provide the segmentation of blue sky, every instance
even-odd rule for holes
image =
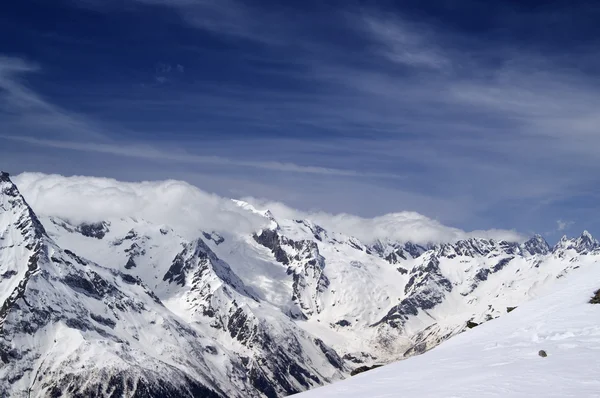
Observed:
[[[416,211],[449,225],[468,230],[498,228],[545,234],[551,242],[563,233],[574,235],[585,229],[599,232],[600,89],[600,6],[597,2],[473,1],[296,1],[180,0],[23,0],[5,5],[0,15],[0,156],[2,168],[14,173],[25,171],[102,176],[134,181],[172,178],[186,180],[207,191],[230,197],[254,196],[281,201],[299,209],[351,213],[367,217],[403,210]]]

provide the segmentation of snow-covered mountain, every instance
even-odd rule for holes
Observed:
[[[142,185],[156,217],[142,218],[129,202],[131,184],[91,179],[71,179],[80,191],[95,193],[89,202],[70,200],[71,192],[50,181],[22,177],[23,195],[5,172],[0,177],[0,356],[0,391],[2,396],[82,396],[152,396],[279,397],[346,379],[356,369],[387,363],[427,351],[443,341],[472,327],[505,315],[514,308],[550,290],[566,275],[593,268],[600,257],[600,244],[586,232],[576,239],[563,238],[553,248],[539,235],[521,243],[470,236],[446,242],[398,241],[394,236],[359,239],[342,230],[327,229],[308,219],[290,219],[241,201],[217,203],[213,197],[198,202],[199,194],[180,195],[189,185]],[[86,217],[70,216],[63,203],[42,196],[49,189],[79,209]],[[120,200],[106,200],[106,207],[120,211],[98,211],[98,195],[121,191]],[[246,223],[233,216],[240,214],[253,221]],[[122,208],[132,213],[125,217]]]

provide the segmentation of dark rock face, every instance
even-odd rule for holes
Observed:
[[[297,393],[302,391],[295,386],[295,383],[307,388],[314,384],[319,384],[323,382],[315,372],[303,362],[303,347],[293,334],[288,335],[284,344],[275,344],[275,338],[270,333],[268,328],[260,324],[256,318],[239,307],[231,317],[226,327],[232,337],[253,350],[253,356],[243,361],[243,365],[246,367],[248,376],[253,386],[267,396],[273,398]],[[315,341],[315,345],[321,349],[332,365],[343,367],[343,363],[335,351],[320,341]]]
[[[210,233],[210,234],[206,232],[202,232],[202,233],[204,237],[207,241],[212,241],[217,245],[218,245],[224,242],[225,240],[222,236],[215,232]]]
[[[285,265],[288,265],[290,261],[286,252],[282,249],[277,231],[268,229],[263,229],[260,234],[254,234],[253,237],[256,242],[265,247],[270,249],[274,255],[276,260],[277,261]]]
[[[537,254],[544,255],[550,253],[551,249],[549,245],[544,238],[540,235],[536,235],[530,239],[523,244],[524,249],[531,254]]]
[[[73,272],[68,274],[63,278],[62,282],[73,290],[90,297],[100,300],[106,296],[115,293],[116,289],[113,285],[108,282],[95,272],[90,270],[87,274],[82,272]]]
[[[416,316],[420,310],[425,310],[432,309],[443,301],[446,292],[451,292],[453,287],[451,282],[443,276],[439,267],[439,259],[432,254],[429,260],[426,264],[414,268],[410,273],[410,278],[405,288],[405,297],[399,304],[395,306],[379,321],[372,325],[373,327],[386,324],[394,328],[401,328],[408,319],[409,315]]]
[[[184,255],[187,254],[185,251],[178,254],[174,260],[171,266],[163,278],[163,281],[167,281],[170,283],[175,283],[182,286],[185,286],[186,278],[185,280],[186,274],[186,263],[184,259]]]
[[[98,239],[102,239],[109,231],[109,224],[105,222],[97,222],[95,223],[82,223],[77,227],[77,231],[84,235],[84,236]]]
[[[206,281],[209,274],[214,273],[214,275],[228,286],[239,293],[256,301],[258,301],[256,294],[248,287],[243,282],[231,269],[227,263],[218,258],[214,252],[208,247],[201,238],[185,246],[183,250],[175,257],[171,266],[162,279],[170,283],[175,283],[181,286],[185,286],[187,278],[192,278],[192,283],[197,286]]]
[[[351,323],[349,321],[345,320],[339,320],[341,321],[337,321],[335,324],[342,327],[347,327],[351,326]]]
[[[424,253],[429,249],[425,247],[411,242],[407,242],[403,244],[396,243],[383,245],[385,244],[378,242],[371,246],[370,249],[391,264],[397,264],[403,261],[420,257]],[[390,253],[390,249],[392,249]]]
[[[7,300],[3,304],[0,308],[0,337],[3,333],[4,322],[10,310],[17,305],[17,302],[24,299],[25,292],[30,279],[39,268],[38,261],[39,263],[40,256],[44,255],[45,249],[41,243],[38,243],[34,252],[31,256],[28,262],[28,268],[23,279],[19,283]],[[0,349],[0,356],[3,356],[1,348]]]
[[[226,396],[198,383],[185,375],[178,377],[182,381],[177,382],[157,373],[147,371],[140,375],[130,372],[125,372],[108,374],[100,379],[104,381],[101,385],[93,381],[98,379],[92,375],[84,373],[79,374],[69,374],[59,380],[54,381],[53,384],[43,386],[49,397],[61,397],[67,394],[71,397],[80,398],[94,397],[101,398],[116,398],[126,396],[134,398],[150,398],[154,397],[169,398],[225,398]]]
[[[351,376],[355,376],[356,375],[370,370],[375,369],[382,366],[383,365],[373,365],[371,366],[362,366],[355,369],[350,373]]]
[[[123,266],[127,269],[135,268],[136,266],[136,264],[133,256],[130,256],[125,266]]]
[[[508,263],[514,259],[514,257],[506,257],[508,258],[501,259],[497,264],[492,267],[491,272],[494,273],[495,273],[503,269]]]
[[[410,242],[406,242],[404,246],[404,250],[410,254],[413,258],[417,258],[427,250],[426,248],[420,245],[414,244]]]
[[[600,289],[596,291],[594,295],[590,300],[589,303],[592,304],[600,304]]]
[[[434,323],[416,334],[411,339],[413,342],[413,346],[404,353],[404,358],[422,354],[435,347],[455,335],[464,331],[465,326],[461,326],[455,329],[445,330],[440,329],[438,324]]]
[[[258,234],[253,235],[254,240],[261,245],[271,250],[275,257],[276,261],[288,266],[288,274],[292,275],[293,287],[292,300],[298,303],[303,312],[303,317],[311,315],[315,309],[318,313],[321,309],[319,303],[318,296],[328,288],[330,283],[323,271],[325,267],[325,258],[320,255],[317,243],[311,240],[304,240],[294,241],[284,236],[280,236],[277,230],[265,229]],[[324,231],[314,229],[318,232],[325,236]],[[282,248],[287,246],[288,252]]]
[[[406,256],[404,255],[403,251],[399,250],[401,251],[396,251],[389,254],[385,257],[383,258],[391,264],[396,264],[400,262],[402,261],[400,260],[407,260]]]
[[[325,345],[323,341],[319,339],[315,339],[315,343],[321,350],[325,355],[327,359],[335,368],[339,370],[343,370],[344,368],[343,360],[339,356],[336,351]]]
[[[467,321],[467,325],[466,323],[467,328],[471,329],[475,327],[479,326],[479,324],[470,320],[471,321]]]
[[[92,313],[91,312],[90,317],[90,318],[100,324],[108,327],[112,329],[116,326],[116,322],[113,320],[109,318],[99,315]]]
[[[312,315],[313,309],[320,313],[321,308],[319,304],[318,295],[326,291],[330,284],[329,280],[323,272],[325,265],[325,260],[319,253],[316,243],[312,241],[301,241],[294,242],[294,246],[298,253],[293,259],[301,264],[291,270],[293,277],[293,289],[292,300],[298,302],[303,311],[307,315]],[[310,295],[310,299],[307,299],[307,295]]]
[[[440,255],[453,258],[449,256],[455,255],[472,257],[479,256],[485,256],[493,250],[496,243],[490,240],[469,238],[471,239],[461,240],[453,244],[445,244],[440,246]]]

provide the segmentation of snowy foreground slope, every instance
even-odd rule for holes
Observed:
[[[404,362],[420,361],[482,330],[491,330],[525,311],[526,303],[555,290],[565,280],[596,272],[600,258],[600,244],[587,232],[576,238],[563,238],[552,248],[541,236],[516,241],[490,238],[488,233],[468,234],[432,223],[447,240],[400,240],[401,219],[416,220],[415,215],[393,215],[359,225],[377,227],[374,237],[357,227],[347,229],[327,223],[327,229],[307,217],[291,218],[243,202],[222,199],[177,181],[128,183],[104,179],[25,174],[12,179],[2,172],[0,184],[0,396],[31,397],[56,396],[141,397],[281,397],[343,380],[357,369],[392,362],[423,353],[453,337],[450,342],[424,356]],[[548,363],[556,355],[549,350]]]
[[[378,397],[506,397],[600,397],[600,304],[589,304],[590,299],[600,287],[600,267],[593,267],[565,278],[556,284],[546,295],[523,305],[506,316],[489,322],[453,338],[421,356],[415,357],[358,375],[348,380],[301,394],[299,398],[318,398],[341,397],[349,398]],[[537,355],[540,350],[546,351],[547,357]]]

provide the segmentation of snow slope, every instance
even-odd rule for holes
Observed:
[[[498,397],[599,397],[600,391],[600,306],[587,303],[594,292],[600,288],[600,264],[581,272],[573,274],[556,283],[549,292],[500,318],[486,323],[457,336],[425,354],[363,373],[344,381],[298,395],[303,398],[326,398],[330,397],[361,398],[367,397],[378,398],[399,396],[406,397],[461,397],[465,398]],[[548,356],[544,358],[538,355],[539,350],[545,350]]]
[[[15,396],[41,396],[70,387],[73,394],[95,391],[97,396],[137,396],[162,386],[175,396],[195,396],[200,391],[222,397],[281,397],[341,380],[360,367],[385,364],[425,352],[468,329],[467,325],[480,324],[474,331],[513,315],[507,311],[553,290],[558,281],[593,268],[600,259],[600,245],[587,231],[577,238],[563,238],[553,248],[540,236],[517,242],[478,237],[453,231],[454,240],[423,242],[398,241],[394,235],[368,237],[364,230],[360,240],[342,229],[327,229],[309,219],[287,218],[245,202],[224,200],[177,181],[135,184],[95,178],[24,175],[15,179],[23,185],[23,195],[5,173],[0,180],[0,357],[0,391]],[[397,217],[387,217],[384,230],[391,230]]]

